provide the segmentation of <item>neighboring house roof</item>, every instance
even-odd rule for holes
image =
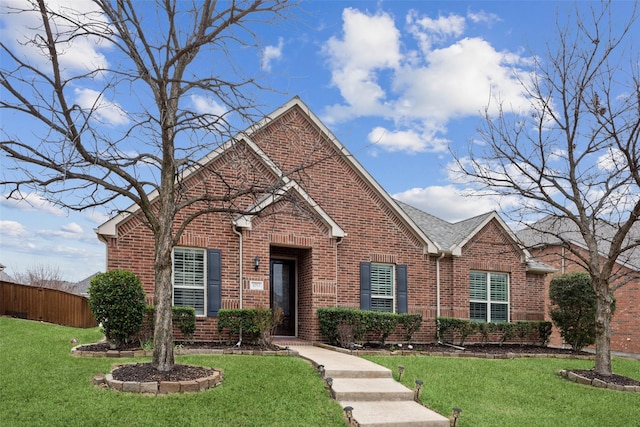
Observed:
[[[9,283],[18,283],[15,279],[5,272],[0,270],[0,281],[6,282]]]
[[[95,277],[100,272],[98,272],[76,283],[71,283],[67,289],[67,293],[68,292],[78,295],[84,296],[88,296],[88,289],[90,285],[91,279]]]
[[[529,252],[519,244],[518,238],[495,211],[490,212],[483,214],[461,221],[454,223],[448,222],[400,201],[396,200],[396,202],[428,236],[446,252],[459,257],[462,253],[462,249],[469,240],[492,220],[496,220],[522,252],[527,264],[527,270],[544,273],[555,271],[553,268],[532,258]]]
[[[586,244],[576,224],[567,218],[548,216],[515,233],[525,246],[531,248],[539,246],[570,244],[586,249]],[[640,245],[640,223],[635,223],[626,237],[626,245],[636,245],[621,255],[618,260],[619,264],[640,272]],[[614,224],[601,220],[596,223],[596,234],[599,240],[600,255],[607,256],[612,239],[619,228]]]
[[[345,235],[343,230],[310,198],[294,180],[287,178],[277,166],[259,147],[250,137],[258,131],[296,106],[303,110],[311,121],[327,138],[353,169],[399,217],[423,243],[425,253],[438,253],[443,250],[427,236],[421,228],[417,226],[404,210],[400,209],[395,201],[348,151],[319,119],[298,97],[295,97],[265,118],[219,147],[201,159],[198,163],[203,166],[215,159],[238,141],[244,141],[262,160],[276,176],[283,178],[283,183],[289,186],[288,190],[295,190],[320,216],[331,229],[333,237],[341,237]],[[98,236],[117,236],[117,226],[139,210],[138,206],[132,205],[123,212],[110,219],[95,230]],[[197,166],[184,171],[181,180],[185,180],[188,176],[199,171]],[[240,225],[249,226],[249,218],[245,216],[236,218]],[[272,197],[267,203],[272,203],[278,200]],[[149,198],[154,199],[157,194],[151,193]],[[255,205],[250,208],[256,208],[259,206]]]

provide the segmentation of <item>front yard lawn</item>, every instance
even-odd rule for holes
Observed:
[[[421,394],[422,404],[448,417],[453,407],[460,407],[462,411],[458,427],[530,426],[577,426],[581,427],[626,426],[640,426],[640,393],[623,392],[599,389],[571,382],[560,378],[555,373],[562,369],[592,369],[595,362],[588,360],[541,358],[528,358],[505,360],[435,357],[412,357],[366,356],[369,360],[392,369],[397,380],[398,364],[406,367],[401,381],[408,387],[413,388],[416,378],[424,382]],[[640,361],[614,358],[613,367],[615,373],[640,380]]]
[[[198,393],[163,396],[144,396],[97,388],[91,384],[92,377],[99,372],[108,373],[113,364],[150,359],[79,358],[70,356],[71,339],[76,338],[79,343],[92,343],[102,338],[98,329],[79,329],[10,318],[0,318],[0,426],[180,426],[344,426],[341,406],[329,398],[317,373],[309,363],[299,358],[282,356],[177,356],[177,362],[218,368],[223,370],[225,378],[223,384],[217,388]]]
[[[96,374],[109,372],[113,364],[147,359],[78,358],[70,356],[71,339],[76,338],[79,343],[97,342],[101,337],[98,329],[79,329],[10,318],[0,318],[0,426],[101,426],[124,425],[147,426],[174,425],[259,426],[344,426],[341,407],[329,398],[321,380],[311,365],[299,358],[280,356],[177,356],[177,362],[218,368],[223,370],[226,379],[220,387],[200,393],[152,397],[122,393],[93,387],[90,379]],[[397,379],[397,365],[405,366],[402,382],[411,389],[416,379],[423,380],[422,403],[447,417],[455,405],[463,410],[458,427],[507,426],[640,426],[640,394],[592,388],[561,379],[555,373],[561,369],[591,369],[594,362],[587,360],[530,358],[510,360],[497,360],[408,356],[404,357],[368,356],[368,359],[392,369]],[[640,380],[640,360],[614,359],[614,372]]]

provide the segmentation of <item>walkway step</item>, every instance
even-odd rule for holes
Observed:
[[[353,419],[359,427],[449,427],[449,419],[413,401],[413,391],[393,379],[391,370],[356,356],[314,346],[292,346],[292,350],[297,352],[299,356],[311,361],[317,369],[322,365],[325,379],[332,377],[332,392],[334,397],[342,407],[351,406]]]
[[[332,388],[336,400],[341,401],[347,400],[352,401],[389,401],[412,400],[414,392],[391,378],[334,378]]]
[[[357,422],[359,427],[450,427],[450,421],[441,415],[413,401],[383,401],[373,402],[351,401],[339,401],[343,407],[350,406],[353,408],[353,417]]]

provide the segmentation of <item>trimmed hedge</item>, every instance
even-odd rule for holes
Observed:
[[[196,319],[195,308],[191,307],[175,306],[172,309],[172,324],[180,330],[183,335],[184,339],[188,341],[192,340],[196,329]],[[153,339],[154,333],[154,323],[155,307],[153,306],[147,305],[145,311],[145,317],[142,331],[139,336],[139,340],[143,342],[149,342]]]
[[[373,337],[383,345],[391,334],[399,327],[404,331],[405,338],[410,341],[413,334],[421,327],[422,316],[418,314],[400,314],[335,307],[318,309],[317,313],[320,325],[320,332],[330,344],[348,348],[350,343],[363,343],[367,337]]]
[[[271,335],[275,329],[282,320],[282,311],[273,312],[271,309],[263,308],[256,309],[222,309],[218,311],[218,330],[221,334],[226,328],[228,335],[228,343],[240,338],[240,334],[242,334],[242,339],[254,343],[258,343],[261,345],[269,345],[271,342]]]
[[[489,323],[477,322],[463,319],[440,317],[436,319],[436,326],[441,340],[453,343],[457,339],[458,345],[463,346],[466,339],[470,336],[479,334],[482,342],[487,343],[491,334],[499,334],[498,340],[500,344],[518,337],[519,343],[530,342],[537,342],[539,345],[546,346],[550,338],[552,330],[551,322],[545,321],[525,321],[511,322]]]

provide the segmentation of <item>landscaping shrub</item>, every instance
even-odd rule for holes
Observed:
[[[317,312],[319,320],[321,333],[330,344],[334,345],[338,344],[347,349],[350,342],[363,343],[366,335],[366,325],[363,319],[363,311],[355,309],[342,308],[338,307],[332,307],[330,308],[319,308]],[[348,330],[352,340],[344,343],[344,335],[339,341],[339,327],[343,334]]]
[[[579,350],[595,342],[596,296],[589,274],[584,272],[562,274],[550,280],[549,295],[551,302],[550,315],[555,325],[559,328],[561,336],[574,350]]]
[[[99,273],[92,279],[88,290],[90,307],[95,318],[102,326],[106,338],[110,343],[112,347],[117,348],[126,343],[131,342],[142,328],[145,312],[144,291],[138,278],[133,272],[122,270],[115,270],[104,273]]]
[[[393,313],[385,312],[378,312],[368,311],[365,312],[367,327],[367,331],[376,335],[381,346],[385,345],[386,340],[396,328],[398,324],[398,315]]]
[[[547,344],[551,333],[551,323],[547,321],[526,321],[510,322],[488,323],[477,322],[464,319],[448,318],[440,317],[436,319],[436,326],[440,337],[443,341],[452,343],[457,342],[458,345],[463,346],[468,337],[474,335],[479,334],[482,343],[488,343],[490,334],[499,334],[498,338],[498,342],[502,344],[517,337],[520,343],[531,342],[536,342],[543,346]]]
[[[420,329],[422,322],[422,315],[418,314],[412,314],[404,313],[398,315],[398,323],[400,327],[404,330],[404,337],[408,343],[412,342],[413,335]]]
[[[405,332],[405,338],[410,341],[414,333],[420,328],[422,317],[418,314],[400,314],[335,307],[318,309],[318,315],[321,333],[330,344],[348,348],[351,343],[362,344],[367,337],[373,338],[383,345],[391,334],[395,332],[399,325]]]
[[[273,311],[266,308],[260,308],[256,309],[227,309],[219,310],[218,315],[218,331],[222,333],[226,328],[229,338],[229,343],[234,338],[239,339],[241,338],[249,342],[254,342],[264,346],[270,345],[272,341],[272,336],[278,325],[282,322],[283,314],[281,309]]]
[[[174,306],[172,309],[172,322],[173,326],[178,328],[186,341],[192,341],[196,328],[196,319],[195,308],[183,306]],[[145,309],[145,314],[142,327],[137,336],[140,343],[149,346],[152,342],[154,334],[154,324],[155,306],[147,305]]]

